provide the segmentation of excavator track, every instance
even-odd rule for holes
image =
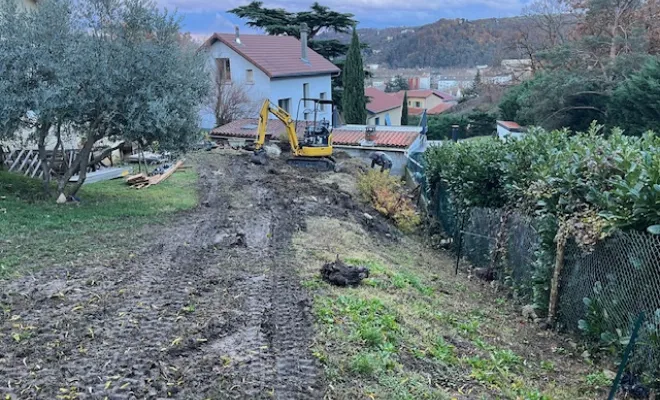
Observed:
[[[314,169],[318,171],[335,171],[336,161],[330,157],[293,157],[288,159],[287,160],[287,164],[297,167]]]

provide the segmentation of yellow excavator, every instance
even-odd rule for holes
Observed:
[[[259,121],[257,133],[257,139],[254,143],[254,154],[252,158],[252,163],[264,165],[267,161],[266,152],[264,148],[269,114],[273,115],[284,124],[291,148],[292,156],[287,160],[288,164],[301,167],[312,168],[324,171],[333,171],[336,163],[332,157],[333,152],[332,141],[332,126],[325,118],[317,123],[317,112],[320,105],[329,105],[332,110],[333,101],[329,100],[304,98],[301,102],[312,102],[314,106],[314,121],[310,124],[304,120],[305,128],[303,138],[299,139],[296,129],[296,123],[288,112],[279,106],[272,105],[268,99],[264,101],[259,116]]]

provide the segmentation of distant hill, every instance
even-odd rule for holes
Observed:
[[[498,64],[501,59],[521,57],[512,45],[513,37],[525,20],[519,17],[511,18],[495,18],[470,21],[463,19],[442,19],[434,23],[418,27],[407,27],[376,29],[358,29],[361,41],[369,45],[366,57],[368,63],[385,64],[392,68],[441,67],[472,67],[485,64],[491,65]],[[349,35],[330,33],[324,33],[317,38],[322,39],[333,38],[348,43]]]

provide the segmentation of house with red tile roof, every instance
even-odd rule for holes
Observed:
[[[526,129],[517,123],[513,121],[497,121],[497,134],[500,139],[505,140],[512,138],[518,139],[523,137],[526,133]]]
[[[313,102],[301,102],[302,98],[332,99],[331,77],[340,73],[338,67],[308,47],[307,36],[303,28],[300,40],[292,36],[242,35],[237,29],[235,34],[215,33],[201,46],[208,54],[209,66],[213,73],[213,80],[219,79],[224,85],[238,85],[250,100],[245,106],[244,114],[256,116],[264,99],[269,99],[272,104],[278,105],[290,113],[295,120],[313,120]],[[203,117],[203,127],[208,128],[216,127],[211,105]],[[331,120],[333,110],[329,105],[319,106],[317,118]]]
[[[408,99],[409,115],[421,115],[425,109],[428,115],[436,115],[444,113],[457,104],[457,100],[449,94],[438,90],[425,89],[423,90],[408,90]],[[402,101],[406,91],[401,91],[394,94]]]
[[[368,115],[367,125],[386,125],[386,121],[389,121],[389,125],[397,126],[401,125],[402,110],[403,100],[392,94],[386,92],[374,87],[367,87],[365,90],[365,95],[368,99],[367,107]]]

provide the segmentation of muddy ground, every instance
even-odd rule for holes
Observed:
[[[124,254],[110,255],[105,263],[86,263],[83,257],[72,266],[53,266],[35,274],[1,284],[0,345],[0,393],[3,399],[158,399],[163,398],[202,399],[247,398],[310,399],[324,397],[323,373],[309,348],[312,340],[311,301],[302,289],[292,262],[291,236],[305,227],[305,217],[326,216],[362,222],[364,212],[353,197],[321,173],[294,170],[277,161],[266,167],[250,165],[244,153],[198,155],[201,206],[181,215],[169,226],[130,227],[145,230],[146,243]],[[377,218],[370,229],[387,241],[394,236],[387,223]]]

